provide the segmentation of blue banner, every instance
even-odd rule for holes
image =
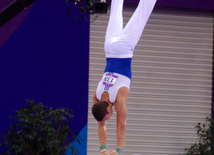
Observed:
[[[83,18],[83,19],[77,21],[73,21],[68,18],[65,0],[37,0],[34,4],[15,17],[0,29],[0,43],[2,43],[0,49],[0,121],[1,125],[0,134],[6,131],[9,127],[8,116],[12,114],[23,106],[25,107],[26,99],[33,99],[37,102],[41,102],[45,105],[57,108],[70,106],[72,108],[74,117],[71,121],[71,128],[76,133],[80,133],[81,139],[83,139],[83,143],[79,146],[81,151],[80,155],[86,155],[87,139],[87,123],[88,101],[88,80],[89,58],[89,22]]]

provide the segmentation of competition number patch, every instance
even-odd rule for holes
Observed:
[[[114,75],[110,73],[109,73],[105,75],[103,79],[103,84],[110,87],[113,86],[113,85],[116,81],[118,77],[119,76]]]

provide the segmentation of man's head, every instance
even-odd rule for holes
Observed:
[[[104,101],[100,101],[96,103],[95,103],[92,108],[92,113],[94,117],[97,121],[103,121],[105,119],[109,119],[112,113],[112,109],[110,108],[108,103]]]

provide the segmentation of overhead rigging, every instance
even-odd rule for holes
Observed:
[[[67,8],[68,17],[72,20],[79,20],[83,18],[87,13],[94,14],[97,16],[99,15],[97,14],[106,14],[108,9],[108,3],[106,3],[106,0],[66,0]]]

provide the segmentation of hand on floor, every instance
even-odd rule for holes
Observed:
[[[121,155],[116,151],[115,150],[111,152],[110,151],[110,155]]]
[[[104,149],[100,151],[100,155],[109,155],[109,151],[110,150]]]

